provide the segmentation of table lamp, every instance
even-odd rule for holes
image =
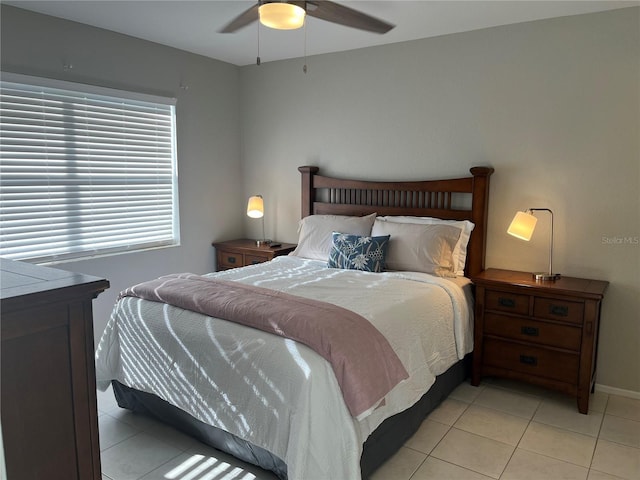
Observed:
[[[515,237],[526,241],[530,240],[536,225],[537,219],[533,214],[534,211],[545,211],[551,214],[550,244],[549,257],[549,272],[536,272],[532,274],[536,281],[554,281],[562,276],[557,273],[553,273],[552,263],[553,251],[553,213],[550,209],[544,208],[530,208],[523,212],[517,212],[506,232]]]
[[[262,218],[262,240],[256,240],[256,246],[269,245],[272,241],[265,238],[264,215],[264,203],[262,195],[256,195],[250,197],[248,201],[247,210],[247,215],[252,218]]]

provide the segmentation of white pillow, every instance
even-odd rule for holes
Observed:
[[[372,236],[390,235],[385,269],[394,270],[413,271],[422,272],[444,277],[455,277],[455,261],[453,255],[454,248],[461,234],[461,229],[453,225],[434,224],[397,223],[393,222],[376,220],[372,230]]]
[[[476,225],[469,220],[446,220],[433,217],[397,216],[383,216],[376,219],[378,220],[399,223],[430,224],[442,224],[455,226],[461,229],[461,234],[453,252],[454,258],[456,262],[455,270],[457,276],[464,276],[464,269],[466,262],[467,252],[467,248],[471,233]]]
[[[332,236],[333,232],[338,232],[342,233],[366,236],[370,236],[372,227],[376,217],[375,213],[365,216],[321,215],[313,215],[303,218],[299,223],[299,236],[297,248],[290,255],[311,259],[327,261],[332,247]]]

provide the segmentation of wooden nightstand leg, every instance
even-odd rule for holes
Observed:
[[[583,414],[588,414],[588,413],[589,394],[587,390],[586,394],[580,394],[579,392],[577,399],[577,404],[579,412]]]
[[[485,300],[484,298],[485,288],[482,285],[476,286],[475,298],[474,321],[474,348],[472,360],[471,385],[475,386],[479,386],[482,378],[482,359],[484,346],[483,345],[484,311]]]

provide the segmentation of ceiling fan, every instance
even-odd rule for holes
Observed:
[[[388,23],[353,9],[328,0],[304,1],[281,1],[259,0],[256,4],[238,16],[221,29],[219,33],[231,33],[257,20],[269,27],[279,29],[289,29],[300,28],[304,23],[304,19],[306,15],[330,22],[375,33],[383,34],[395,27]],[[272,15],[276,17],[272,21],[268,18]]]

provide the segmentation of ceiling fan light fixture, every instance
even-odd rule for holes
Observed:
[[[282,30],[289,30],[301,28],[304,24],[306,13],[304,9],[299,6],[293,4],[278,2],[271,2],[260,5],[259,10],[259,14],[260,22],[267,27]]]

